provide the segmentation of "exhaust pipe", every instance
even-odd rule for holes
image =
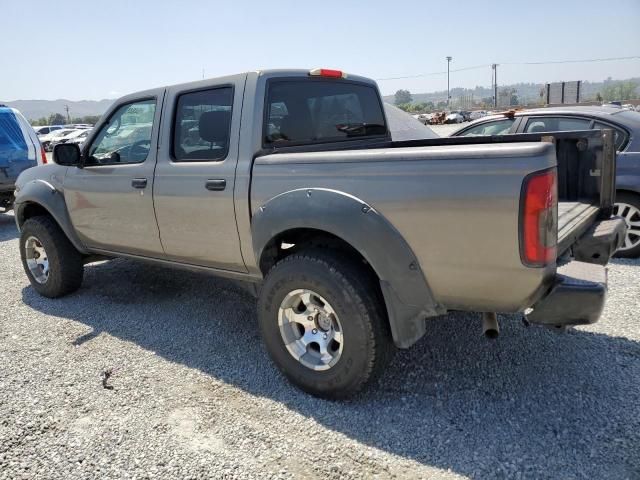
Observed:
[[[483,333],[487,338],[494,339],[498,337],[499,333],[499,325],[497,319],[497,314],[494,312],[483,312],[482,317],[482,329]]]

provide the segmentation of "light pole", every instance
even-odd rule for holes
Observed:
[[[493,76],[494,99],[494,108],[496,108],[497,110],[498,104],[498,95],[497,74],[497,68],[498,64],[493,63],[495,64],[492,64]]]
[[[449,109],[450,101],[450,63],[452,59],[451,55],[446,57],[447,63],[447,109]]]

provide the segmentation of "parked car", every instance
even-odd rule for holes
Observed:
[[[454,113],[458,113],[463,116],[463,121],[466,122],[471,120],[471,111],[461,110]]]
[[[471,112],[469,117],[471,121],[477,120],[486,116],[487,116],[487,112],[482,110],[477,110],[472,112]]]
[[[394,141],[378,88],[372,80],[334,70],[266,70],[153,89],[125,96],[112,105],[82,148],[68,143],[54,147],[54,164],[28,169],[19,176],[15,210],[23,268],[34,290],[45,297],[60,297],[80,288],[85,263],[99,258],[128,257],[175,268],[193,269],[245,281],[258,298],[259,328],[270,356],[290,382],[315,395],[340,399],[354,394],[381,371],[396,347],[408,348],[425,334],[428,319],[452,309],[484,312],[527,312],[528,321],[558,327],[595,322],[603,309],[607,282],[605,265],[623,237],[624,221],[610,217],[613,194],[615,150],[601,131],[556,134],[555,142],[543,141],[543,134],[523,139],[515,135],[496,145],[486,138],[444,138]],[[483,314],[485,331],[495,336],[498,328],[496,313]],[[599,190],[600,180],[590,175],[599,152],[598,169],[612,181]],[[575,162],[583,162],[581,173],[557,184]],[[196,121],[198,141],[190,137]],[[579,200],[568,199],[576,191]]]
[[[29,168],[37,165],[39,158],[42,163],[46,163],[46,157],[35,132],[28,122],[17,109],[0,105],[0,212],[6,212],[12,208],[14,198],[15,182],[21,172]]]
[[[484,118],[460,129],[451,135],[456,136],[499,135],[510,133],[533,133],[610,128],[614,130],[614,136],[617,153],[617,190],[615,214],[626,218],[628,228],[625,241],[616,256],[636,258],[640,256],[640,113],[615,107],[603,106],[575,106],[569,107],[545,108],[519,111],[512,115],[499,115]]]
[[[39,138],[40,136],[46,135],[56,130],[59,130],[63,128],[63,126],[37,126],[33,127],[35,131]]]
[[[464,122],[464,116],[461,114],[456,112],[452,112],[447,115],[444,123],[449,124],[461,123]]]
[[[72,138],[68,139],[66,143],[74,143],[80,145],[88,138],[92,131],[91,127],[90,129],[84,129],[80,131],[79,132],[79,133]]]
[[[76,130],[77,129],[73,129],[63,128],[54,131],[48,134],[44,135],[39,138],[44,150],[48,152],[52,150],[51,146],[51,142],[55,141],[63,137]]]
[[[81,144],[91,131],[90,129],[78,129],[74,130],[63,136],[52,139],[49,143],[49,150],[52,151],[56,144],[71,142]]]

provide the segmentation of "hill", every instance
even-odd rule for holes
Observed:
[[[536,103],[540,101],[540,92],[546,85],[542,83],[518,83],[507,85],[499,85],[499,92],[511,91],[517,96],[520,103]],[[640,77],[636,77],[624,80],[616,80],[608,79],[601,82],[593,82],[583,81],[581,85],[581,99],[584,101],[594,100],[598,93],[602,93],[606,87],[624,82],[633,82],[637,85],[640,86]],[[493,90],[489,87],[476,86],[475,88],[452,88],[450,93],[452,102],[462,99],[471,100],[479,102],[484,98],[493,98]],[[412,93],[413,103],[421,103],[432,102],[435,104],[442,101],[446,101],[447,92],[444,90],[427,93]],[[394,95],[385,95],[384,100],[390,103],[394,103]],[[640,97],[640,87],[637,86],[636,91]]]
[[[56,100],[19,100],[8,102],[0,101],[0,103],[19,110],[28,120],[35,120],[44,117],[48,117],[52,114],[58,113],[66,116],[65,105],[68,105],[70,117],[82,117],[92,115],[102,115],[107,109],[112,104],[113,100],[105,99],[97,101],[89,100],[73,101],[62,99]]]

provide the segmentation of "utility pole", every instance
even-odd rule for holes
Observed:
[[[493,76],[494,97],[494,108],[498,108],[498,96],[497,75],[497,70],[498,64],[493,63],[495,64],[492,64]]]
[[[67,123],[70,124],[71,122],[69,111],[69,107],[68,105],[64,105],[66,106],[64,107],[67,115]]]
[[[451,55],[446,57],[447,63],[447,109],[449,109],[450,103],[450,63],[452,59]]]

